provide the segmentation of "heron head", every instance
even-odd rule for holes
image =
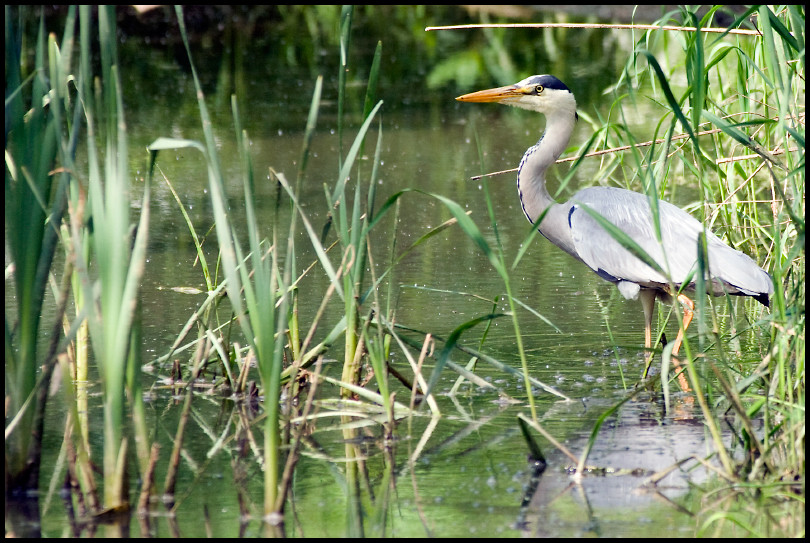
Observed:
[[[484,90],[456,97],[456,101],[481,103],[492,102],[518,107],[546,114],[546,115],[558,113],[574,116],[576,115],[576,101],[572,92],[563,82],[551,75],[533,75],[515,84],[502,87]]]

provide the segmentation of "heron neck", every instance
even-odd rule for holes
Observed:
[[[549,207],[557,203],[547,191],[545,174],[550,165],[554,164],[567,146],[573,131],[576,119],[575,113],[557,112],[546,115],[546,128],[543,135],[537,143],[526,151],[519,166],[517,180],[519,196],[524,213],[530,222],[535,223],[540,215]],[[545,229],[538,225],[542,233]]]

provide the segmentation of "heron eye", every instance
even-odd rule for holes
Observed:
[[[538,95],[542,93],[544,89],[543,85],[538,84],[535,88],[535,92],[534,93]]]

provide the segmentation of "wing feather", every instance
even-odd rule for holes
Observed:
[[[594,187],[581,190],[571,199],[568,220],[571,236],[579,257],[597,273],[609,280],[628,281],[644,286],[653,287],[668,283],[668,279],[628,251],[582,209],[583,205],[588,206],[623,231],[654,259],[663,270],[668,272],[674,284],[679,286],[697,266],[697,238],[703,230],[702,224],[683,210],[664,201],[658,201],[661,230],[661,242],[659,243],[654,231],[650,207],[646,195],[622,189],[607,187]],[[731,248],[711,232],[707,232],[710,273],[715,283],[712,291],[719,295],[724,289],[749,295],[773,292],[770,276],[745,254]]]

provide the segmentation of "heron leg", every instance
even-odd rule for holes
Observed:
[[[673,355],[673,362],[676,368],[681,369],[678,360],[674,356],[678,354],[681,345],[686,331],[694,316],[694,303],[688,297],[681,293],[678,297],[678,301],[682,304],[684,311],[683,325],[679,331],[674,344],[672,353]],[[685,377],[681,371],[678,375],[679,384],[684,392],[691,390]]]
[[[639,294],[644,313],[645,321],[645,350],[647,353],[647,360],[643,377],[646,380],[649,370],[654,354],[651,341],[652,331],[652,320],[653,316],[655,299],[657,294],[655,290],[647,289],[642,289]]]

